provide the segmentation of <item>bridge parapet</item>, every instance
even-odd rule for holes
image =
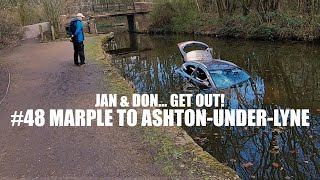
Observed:
[[[103,4],[91,2],[89,3],[80,3],[82,4],[67,7],[66,10],[67,14],[75,14],[79,12],[86,14],[108,13],[124,13],[131,12],[129,13],[140,12],[150,12],[152,8],[152,3],[150,2],[136,2],[127,4],[125,3],[111,3]]]
[[[151,11],[153,6],[153,3],[151,2],[134,2],[134,7],[136,11]]]

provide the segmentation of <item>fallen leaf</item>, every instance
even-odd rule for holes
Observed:
[[[279,166],[280,165],[276,162],[274,162],[273,161],[272,166],[278,168]]]
[[[193,139],[197,140],[200,140],[200,137],[196,137]]]
[[[288,151],[292,154],[296,153],[296,151],[294,150],[290,150],[292,151]]]
[[[270,150],[270,153],[274,154],[278,154],[280,152],[277,150]]]
[[[279,128],[275,128],[271,131],[273,132],[277,132],[279,134],[283,131]]]
[[[249,162],[241,164],[244,166],[242,167],[248,168],[254,165],[253,164],[252,162]]]

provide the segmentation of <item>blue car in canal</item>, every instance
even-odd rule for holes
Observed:
[[[175,71],[183,77],[188,81],[201,89],[212,90],[220,90],[230,88],[236,85],[246,81],[250,79],[250,75],[245,71],[239,67],[235,64],[228,61],[223,60],[219,59],[214,59],[212,55],[212,49],[206,44],[202,42],[196,41],[188,41],[177,44],[178,46],[184,62],[182,66]]]

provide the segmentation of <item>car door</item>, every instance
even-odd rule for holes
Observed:
[[[178,69],[177,73],[178,73],[184,77],[185,78],[189,80],[192,78],[192,75],[196,68],[197,67],[196,64],[190,63],[186,63],[184,64]]]
[[[193,75],[192,79],[197,86],[202,89],[209,89],[211,86],[211,84],[209,80],[208,74],[206,69],[200,66],[198,66],[195,71]]]

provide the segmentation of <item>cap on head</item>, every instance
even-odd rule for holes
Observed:
[[[85,17],[82,13],[78,13],[76,16],[76,17],[80,17],[84,18]]]

